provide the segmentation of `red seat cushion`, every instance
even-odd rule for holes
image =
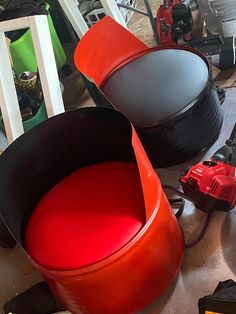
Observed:
[[[145,209],[138,169],[136,164],[125,162],[107,162],[85,167],[76,171],[64,179],[45,195],[38,204],[33,213],[27,225],[25,236],[25,246],[28,253],[35,261],[44,266],[52,269],[69,270],[95,263],[105,258],[118,250],[133,238],[145,223]]]

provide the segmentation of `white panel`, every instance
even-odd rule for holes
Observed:
[[[22,17],[24,18],[19,18],[6,21],[4,21],[0,22],[0,33],[1,31],[4,32],[11,31],[25,28],[29,27],[29,22],[28,17]]]
[[[5,36],[3,32],[0,32],[0,50],[1,54],[0,63],[0,105],[6,131],[7,137],[9,144],[15,140],[19,136],[24,132],[18,101],[15,88],[15,84],[13,78],[11,66],[9,57],[7,45]]]
[[[50,117],[60,113],[64,112],[64,106],[60,86],[54,54],[51,39],[47,18],[46,16],[42,15],[29,17],[30,27],[32,34],[33,41],[35,50],[39,73],[42,86],[47,113],[49,118]]]
[[[118,7],[115,0],[101,0],[101,2],[107,15],[109,15],[110,16],[124,27],[127,28],[127,26],[119,8]]]
[[[88,28],[88,27],[83,17],[78,8],[78,1],[76,0],[58,0],[62,8],[70,22],[78,36],[80,38],[87,32]]]

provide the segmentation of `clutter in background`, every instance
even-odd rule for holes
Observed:
[[[187,42],[191,40],[191,34],[193,21],[190,9],[190,7],[184,4],[183,4],[181,0],[164,0],[163,4],[160,5],[157,11],[157,15],[156,19],[157,27],[159,38],[161,44],[166,44],[183,42]]]
[[[193,38],[192,33],[194,26],[194,22],[192,16],[192,12],[190,8],[190,3],[185,3],[180,0],[165,0],[163,4],[158,8],[156,20],[158,33],[161,44],[170,44],[174,43],[181,44],[187,44],[202,52],[208,59],[210,63],[222,70],[228,69],[235,65],[236,61],[235,34],[236,36],[236,3],[234,0],[222,1],[209,1],[203,0],[198,2],[201,13],[205,19],[207,28],[209,32],[208,36],[205,37],[199,36],[199,38]]]
[[[20,108],[23,121],[27,120],[33,117],[37,112],[43,100],[43,96],[40,82],[39,78],[38,73],[35,73],[27,71],[29,72],[24,72],[19,75],[17,79],[15,79],[17,94]]]
[[[200,10],[205,20],[208,37],[205,39],[192,44],[195,48],[200,50],[208,56],[210,62],[222,70],[226,70],[230,68],[235,65],[236,61],[236,49],[235,45],[236,29],[236,4],[235,0],[213,0],[215,1],[198,0],[197,2]]]
[[[98,0],[79,0],[79,9],[83,15],[88,26],[90,27],[100,20],[104,17],[106,16],[105,11],[100,1]],[[120,6],[120,10],[123,17],[126,23],[128,24],[134,12],[128,8],[135,8],[136,6],[136,0],[116,0],[117,5]],[[126,7],[121,7],[124,6]]]
[[[10,57],[18,100],[23,123],[24,130],[26,131],[47,118],[46,109],[43,100],[43,95],[40,81],[38,73],[38,68],[30,29],[21,29],[14,31],[6,32],[6,37],[8,44]],[[66,56],[55,29],[49,12],[50,6],[44,1],[40,1],[36,2],[32,1],[13,1],[5,1],[4,5],[4,9],[0,14],[0,21],[5,21],[25,16],[38,15],[48,15],[48,20],[49,28],[52,40],[53,47],[58,70],[60,70],[65,64],[66,60]],[[3,120],[0,116],[0,128],[4,129]],[[63,87],[61,83],[61,88],[63,91]]]
[[[26,1],[22,4],[18,4],[11,3],[10,8],[6,7],[4,11],[0,15],[0,21],[3,21],[16,18],[17,17],[28,16],[36,14],[45,15],[45,13],[48,17],[48,21],[56,63],[58,69],[61,69],[66,62],[66,56],[63,48],[61,44],[56,31],[54,27],[52,19],[49,12],[50,6],[43,1],[37,3],[30,1]],[[11,40],[10,47],[11,56],[13,61],[13,68],[17,76],[21,73],[26,71],[37,72],[37,65],[32,38],[31,35],[31,30],[26,29],[7,32],[6,36]]]
[[[206,27],[209,33],[212,35],[220,34],[223,38],[232,37],[236,36],[236,0],[197,0],[197,2],[206,22]]]
[[[37,124],[47,119],[47,115],[45,107],[43,100],[43,94],[41,85],[38,73],[28,71],[22,73],[17,77],[15,77],[15,83],[16,91],[20,109],[24,130],[26,131],[28,130]],[[0,116],[0,128],[4,129],[3,120]]]

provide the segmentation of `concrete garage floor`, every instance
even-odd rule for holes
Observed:
[[[227,213],[219,212],[213,213],[206,233],[203,239],[194,247],[186,250],[181,270],[176,280],[167,292],[155,303],[139,314],[185,314],[198,314],[197,302],[199,298],[207,294],[211,294],[216,287],[219,281],[223,281],[230,278],[236,281],[236,244],[235,240],[236,232],[236,208]],[[220,135],[214,145],[204,152],[192,160],[186,163],[164,169],[157,169],[157,172],[162,182],[174,185],[179,186],[178,179],[181,172],[186,166],[197,163],[201,160],[205,160],[211,157],[214,152],[224,144],[225,140],[229,137],[232,128],[236,120],[236,88],[226,90],[226,99],[222,107],[224,114],[224,120]],[[188,202],[180,222],[182,228],[187,242],[195,239],[204,223],[205,215],[202,211],[195,210],[194,205]]]
[[[236,280],[236,208],[228,213],[217,212],[213,214],[207,231],[201,242],[191,249],[186,250],[182,266],[178,276],[170,288],[162,295],[160,299],[139,313],[140,314],[198,314],[197,303],[199,298],[212,292],[220,281],[231,278]],[[14,249],[0,249],[0,313],[3,313],[2,307],[5,302],[34,284],[42,280],[41,276],[29,262],[25,255],[17,245]],[[222,146],[229,135],[231,130],[236,120],[236,88],[232,88],[227,90],[225,103],[222,106],[224,113],[224,121],[221,133],[215,144],[207,150],[189,162],[165,169],[158,169],[157,172],[163,183],[179,186],[178,179],[183,169],[187,166],[209,158],[218,148]],[[187,242],[195,238],[204,223],[205,214],[194,209],[194,207],[191,203],[187,202],[185,211],[180,221]],[[93,105],[91,99],[85,95],[81,100],[82,105]],[[4,138],[0,132],[0,147],[5,147],[6,143]],[[153,39],[149,31],[149,37],[142,35],[144,40],[150,43]],[[152,1],[153,8],[157,8],[157,1]],[[143,21],[140,25],[145,28]],[[135,34],[139,37],[139,31]]]

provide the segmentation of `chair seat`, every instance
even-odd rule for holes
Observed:
[[[68,270],[89,265],[97,262],[109,256],[118,250],[130,241],[142,227],[145,223],[145,209],[141,184],[137,165],[129,162],[106,162],[82,168],[71,174],[61,181],[42,198],[36,207],[28,223],[25,234],[25,245],[27,253],[39,264],[48,268],[58,270]]]
[[[124,66],[120,68],[108,77],[101,88],[103,92],[117,110],[125,114],[134,125],[138,127],[150,127],[158,125],[160,122],[168,120],[185,111],[188,106],[200,96],[208,81],[209,70],[207,65],[201,57],[194,53],[185,50],[173,49],[161,49],[163,50],[151,51],[128,63]]]

